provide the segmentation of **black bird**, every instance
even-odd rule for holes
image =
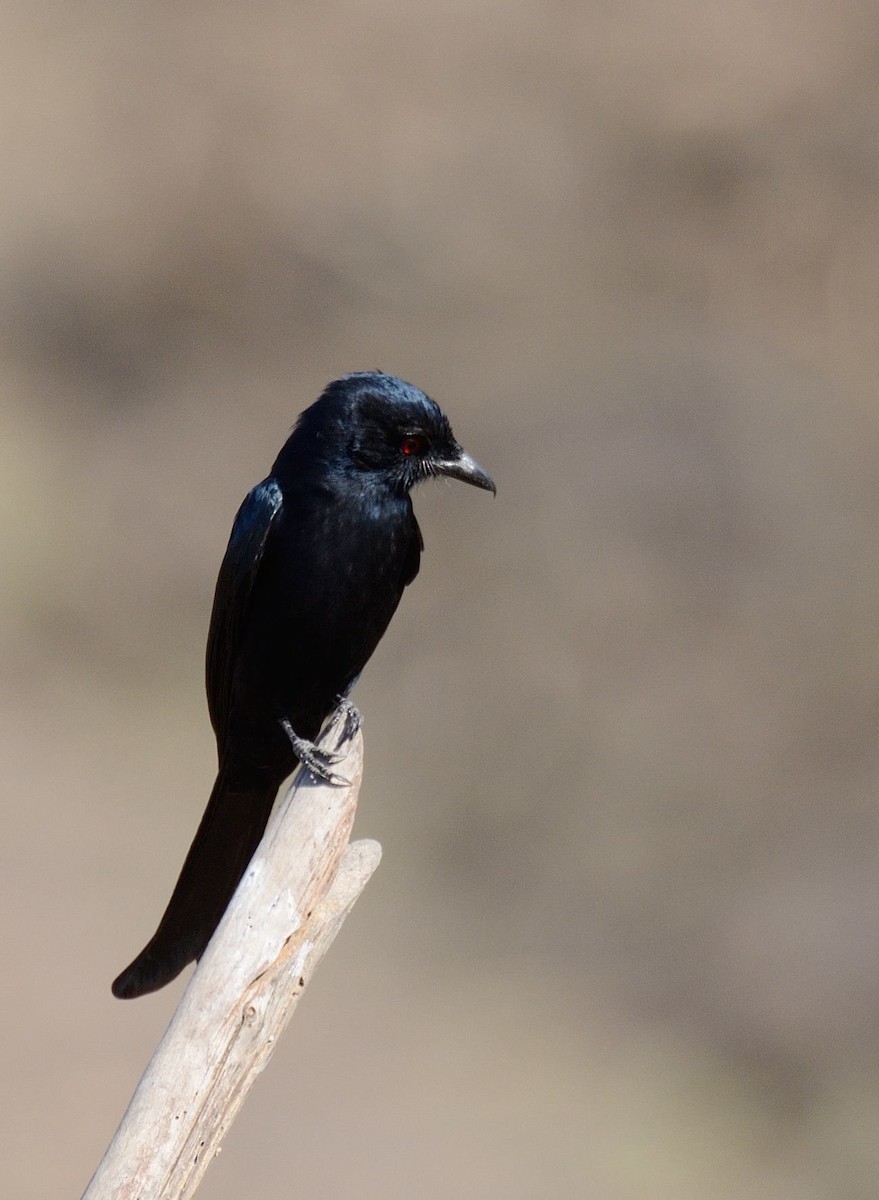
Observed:
[[[116,997],[132,998],[161,988],[204,951],[263,834],[279,786],[299,762],[332,781],[331,763],[313,744],[326,718],[340,707],[352,709],[345,698],[382,637],[406,587],[417,575],[423,542],[408,493],[416,483],[431,476],[448,476],[496,492],[491,478],[457,443],[447,418],[432,400],[412,385],[382,373],[355,373],[334,381],[301,416],[267,477],[247,495],[236,517],[218,577],[207,645],[206,680],[208,707],[218,746],[218,774],[206,809],[166,911],[152,940],[111,985]]]

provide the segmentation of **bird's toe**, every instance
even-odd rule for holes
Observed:
[[[362,715],[356,706],[344,696],[339,696],[337,706],[328,727],[331,730],[337,727],[340,721],[344,721],[341,743],[349,742],[360,730],[362,723]]]
[[[315,776],[335,786],[345,786],[350,782],[345,778],[335,773],[331,768],[343,759],[345,755],[322,750],[312,742],[296,734],[288,720],[282,719],[281,724],[300,763]]]

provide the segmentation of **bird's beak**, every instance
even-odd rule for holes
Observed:
[[[493,481],[486,471],[467,453],[462,450],[453,458],[434,461],[431,465],[434,472],[443,475],[460,480],[491,492],[496,496],[496,487]]]

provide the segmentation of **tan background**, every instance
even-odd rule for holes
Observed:
[[[68,4],[8,4],[0,17],[2,418],[0,442],[0,725],[3,1001],[0,1195],[21,1200],[79,1195],[181,990],[127,1005],[111,1000],[108,983],[154,929],[209,791],[214,761],[200,673],[213,581],[239,499],[265,472],[295,416],[334,374],[379,366],[423,385],[448,409],[462,442],[497,475],[498,500],[459,486],[425,488],[415,499],[428,546],[423,569],[356,693],[366,718],[367,776],[357,830],[383,841],[385,858],[203,1186],[205,1200],[250,1197],[668,1200],[874,1200],[879,1176],[879,437],[879,12],[868,2],[555,2]]]

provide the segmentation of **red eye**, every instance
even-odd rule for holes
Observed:
[[[409,435],[402,439],[400,447],[403,454],[408,456],[415,455],[419,455],[424,451],[426,443],[426,439],[419,435]]]

